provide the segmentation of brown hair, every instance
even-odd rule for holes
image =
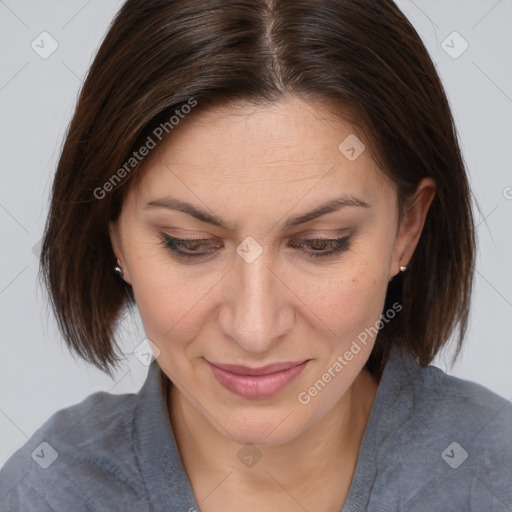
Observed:
[[[52,188],[51,204],[42,244],[41,270],[60,329],[71,350],[110,375],[119,358],[115,336],[122,307],[134,305],[133,290],[112,271],[115,261],[107,224],[118,217],[128,185],[143,168],[132,156],[156,129],[194,101],[194,115],[206,106],[247,101],[264,106],[289,94],[327,102],[360,129],[378,164],[396,185],[400,218],[411,194],[423,177],[430,176],[438,185],[421,236],[407,271],[396,276],[388,286],[386,309],[397,300],[403,307],[400,313],[381,328],[367,367],[380,374],[393,343],[403,345],[421,365],[429,364],[459,324],[459,335],[455,357],[459,354],[468,323],[474,269],[475,233],[467,176],[447,98],[432,61],[417,32],[391,0],[139,0],[128,0],[116,15],[88,73],[65,139]],[[123,167],[122,182],[112,184],[113,175]]]

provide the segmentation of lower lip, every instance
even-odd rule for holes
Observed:
[[[281,390],[297,376],[304,368],[308,361],[305,361],[299,365],[285,370],[266,375],[241,375],[226,371],[208,363],[214,375],[220,384],[230,391],[245,398],[265,398],[271,396]]]

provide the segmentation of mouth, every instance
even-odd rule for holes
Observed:
[[[213,363],[209,362],[210,364],[228,372],[240,375],[267,375],[290,369],[307,361],[306,359],[294,362],[286,362],[269,364],[262,367],[253,367],[238,365]]]
[[[278,363],[270,364],[263,367],[255,368],[237,365],[226,365],[215,363],[207,362],[213,374],[219,383],[225,387],[229,391],[245,398],[265,398],[274,395],[292,381],[306,366],[309,360],[301,360],[303,361]]]

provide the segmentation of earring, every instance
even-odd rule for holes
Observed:
[[[117,264],[118,265],[114,266],[114,270],[122,279],[123,277],[123,272],[120,261],[121,260],[117,259]]]
[[[407,266],[400,266],[400,271],[403,272],[407,269]],[[394,276],[391,276],[389,279],[389,283],[393,278]]]

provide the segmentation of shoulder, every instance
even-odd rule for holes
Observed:
[[[377,436],[379,456],[386,469],[382,471],[380,480],[384,487],[393,481],[399,484],[401,505],[407,505],[407,510],[415,511],[426,510],[434,503],[453,503],[451,510],[482,510],[486,507],[494,506],[493,510],[509,510],[501,507],[512,507],[512,491],[509,486],[512,479],[512,407],[510,401],[477,383],[449,375],[436,366],[421,367],[416,365],[411,357],[404,356],[400,363],[395,360],[388,374],[386,393]]]
[[[396,351],[389,362],[389,369],[386,367],[386,396],[395,401],[392,408],[399,409],[401,403],[404,414],[414,417],[426,427],[431,427],[433,432],[442,431],[452,432],[468,440],[471,446],[480,443],[488,445],[492,444],[501,446],[511,440],[512,418],[512,405],[510,401],[478,383],[451,375],[434,365],[423,367],[416,364],[410,355]]]
[[[133,420],[136,412],[137,398],[136,394],[113,395],[103,392],[96,392],[77,404],[57,411],[37,430],[27,442],[10,457],[0,471],[0,509],[5,512],[24,511],[34,511],[95,510],[101,500],[102,510],[133,510],[129,500],[144,493],[133,448]],[[119,502],[119,496],[126,500],[126,505]],[[108,502],[116,496],[115,503]]]
[[[413,406],[416,414],[427,424],[435,424],[437,429],[441,428],[454,433],[467,440],[468,446],[506,449],[512,455],[511,433],[512,429],[512,407],[510,401],[487,388],[475,382],[446,374],[443,370],[435,366],[419,368],[416,377],[411,380],[413,392]]]

